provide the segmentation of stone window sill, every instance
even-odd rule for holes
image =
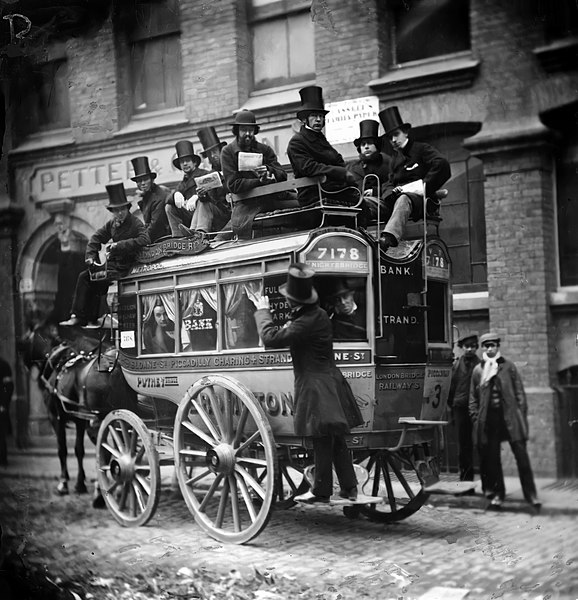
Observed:
[[[295,84],[253,92],[246,102],[238,110],[245,110],[256,111],[268,109],[274,107],[283,107],[291,105],[300,105],[300,99],[298,90],[309,85],[315,85],[315,81],[305,81],[300,83],[296,86]]]
[[[569,70],[574,70],[578,68],[578,36],[574,36],[568,38],[557,40],[547,45],[533,49],[534,54],[544,70],[550,72]]]
[[[172,126],[187,124],[189,122],[185,115],[185,110],[183,106],[179,108],[137,115],[133,115],[129,124],[113,134],[115,137],[135,133]]]
[[[572,287],[560,288],[555,292],[550,293],[549,300],[550,306],[555,310],[563,310],[566,308],[575,308],[578,304],[578,286],[570,286]]]
[[[65,128],[50,131],[40,132],[27,136],[24,141],[11,151],[10,154],[15,154],[24,153],[72,144],[75,142],[70,128]]]
[[[457,293],[453,294],[453,308],[454,312],[477,311],[484,311],[489,309],[489,295],[487,291],[482,292],[462,293]]]
[[[392,69],[385,75],[369,82],[368,86],[378,94],[381,100],[389,101],[424,95],[428,93],[471,87],[479,69],[480,61],[473,59],[468,52],[466,55],[453,55],[442,60],[428,61],[422,61],[414,63],[408,63]]]

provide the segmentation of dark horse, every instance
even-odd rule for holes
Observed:
[[[87,493],[83,461],[85,453],[84,446],[84,434],[88,433],[91,440],[95,444],[99,424],[106,414],[117,408],[133,408],[136,404],[136,396],[126,382],[117,361],[118,352],[111,341],[110,330],[104,329],[90,331],[79,328],[66,328],[66,341],[61,339],[58,328],[55,324],[47,322],[38,325],[22,338],[20,347],[25,365],[30,369],[34,364],[39,368],[38,383],[43,394],[49,418],[57,436],[58,454],[61,470],[57,493],[64,495],[69,493],[68,484],[66,429],[68,422],[76,426],[75,453],[78,464],[78,474],[74,489],[77,494]],[[95,505],[100,502],[95,497]]]

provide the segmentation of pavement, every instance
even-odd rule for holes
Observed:
[[[363,519],[345,519],[340,509],[327,506],[297,506],[287,510],[274,510],[269,524],[256,539],[242,546],[222,543],[210,538],[195,524],[182,498],[174,490],[171,467],[161,467],[162,486],[159,506],[153,519],[144,527],[128,528],[119,526],[107,513],[92,510],[87,498],[73,494],[59,499],[49,492],[56,487],[59,471],[54,437],[32,438],[29,449],[10,448],[8,466],[0,469],[0,502],[13,516],[10,526],[14,540],[27,539],[35,547],[52,549],[41,555],[29,554],[30,560],[38,560],[50,570],[68,568],[79,561],[138,571],[146,563],[175,570],[191,567],[228,572],[231,568],[244,572],[295,578],[324,588],[323,599],[436,600],[487,600],[576,600],[578,593],[578,481],[537,478],[536,482],[543,509],[536,516],[524,501],[518,477],[506,477],[507,498],[501,511],[489,511],[476,481],[473,495],[462,495],[465,486],[456,481],[455,475],[444,475],[424,506],[407,520],[383,525]],[[85,469],[89,483],[95,477],[94,446],[86,441]],[[46,498],[46,507],[37,515],[32,514],[27,498]],[[69,437],[69,470],[72,477],[76,472],[72,441]],[[54,524],[41,522],[51,517]]]

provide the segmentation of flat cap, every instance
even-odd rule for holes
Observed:
[[[484,343],[491,341],[498,343],[501,341],[499,335],[494,332],[487,332],[480,337],[480,345],[484,346]]]

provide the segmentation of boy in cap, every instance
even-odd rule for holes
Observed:
[[[106,185],[106,189],[109,197],[109,203],[106,207],[114,216],[93,234],[87,245],[85,256],[85,263],[89,268],[79,274],[74,295],[70,319],[59,324],[65,326],[79,326],[99,327],[98,321],[101,296],[106,295],[110,283],[127,274],[131,267],[137,251],[150,243],[149,235],[142,221],[130,213],[128,200],[122,183]],[[103,245],[107,245],[106,278],[92,281],[90,277],[90,267],[98,263],[99,253]]]
[[[506,439],[509,443],[516,461],[525,500],[538,512],[542,505],[538,499],[532,470],[526,446],[528,438],[527,401],[522,381],[514,363],[504,358],[500,352],[500,337],[491,331],[479,337],[483,352],[482,362],[474,368],[470,391],[469,410],[473,423],[474,439],[479,451],[482,486],[492,508],[500,509],[505,496],[505,488],[501,460],[501,443]]]
[[[134,170],[134,176],[130,178],[137,184],[137,189],[135,193],[138,205],[141,211],[151,242],[152,243],[161,238],[170,234],[170,230],[165,209],[166,202],[172,193],[167,187],[153,183],[158,175],[150,169],[149,164],[148,157],[143,156],[130,159]]]
[[[474,481],[472,424],[469,412],[469,395],[473,370],[480,360],[476,353],[478,349],[478,336],[474,333],[467,333],[458,339],[458,347],[462,349],[464,354],[454,361],[448,401],[448,406],[451,410],[454,422],[456,426],[458,439],[458,455],[460,474],[460,481]]]
[[[410,217],[414,220],[424,219],[424,201],[429,214],[437,212],[440,203],[435,194],[450,177],[451,173],[449,162],[431,145],[415,141],[408,136],[412,125],[403,121],[396,105],[380,111],[379,116],[385,131],[385,136],[390,142],[395,152],[391,161],[389,177],[385,192],[384,199],[390,206],[392,213],[380,237],[379,244],[385,252],[390,247],[396,247],[403,236],[406,224]],[[425,199],[421,193],[404,193],[402,186],[422,179],[425,184]]]
[[[364,194],[362,206],[366,221],[375,219],[377,215],[378,202],[381,210],[380,218],[388,218],[390,214],[384,215],[385,205],[381,199],[384,197],[389,175],[389,169],[391,160],[389,156],[382,152],[382,140],[378,133],[379,125],[377,121],[368,119],[359,122],[360,136],[353,142],[359,154],[359,158],[349,163],[348,168],[355,178],[357,188]],[[364,179],[369,176],[367,180]]]
[[[242,110],[237,113],[232,124],[232,131],[235,138],[233,142],[224,147],[221,153],[221,159],[225,183],[229,191],[234,194],[249,191],[257,187],[287,180],[287,175],[279,163],[276,154],[272,148],[257,141],[255,136],[260,129],[253,112],[246,110]],[[230,225],[239,239],[252,239],[252,226],[255,216],[261,212],[290,208],[296,204],[292,200],[288,200],[286,195],[275,194],[240,201],[233,204]],[[245,168],[240,162],[239,153],[248,153],[262,156],[262,164],[254,168]],[[223,228],[228,229],[229,224]]]
[[[298,91],[301,97],[301,107],[297,113],[297,117],[302,123],[299,132],[295,133],[289,142],[287,149],[287,153],[296,178],[324,175],[326,179],[323,185],[324,190],[331,192],[344,191],[344,195],[349,199],[355,199],[346,186],[356,186],[356,179],[347,169],[342,155],[336,151],[327,140],[323,132],[325,125],[325,116],[329,111],[325,110],[321,86],[308,86]],[[305,205],[318,198],[317,188],[313,187],[300,188],[298,197],[301,205]]]
[[[205,202],[198,202],[197,186],[194,178],[209,174],[206,170],[199,168],[202,159],[195,153],[192,141],[182,140],[175,145],[177,155],[173,162],[174,167],[183,171],[183,179],[174,192],[168,199],[165,208],[172,237],[181,237],[190,233],[188,227],[191,223],[195,212],[195,229],[206,232],[211,231],[212,223],[212,214]]]

